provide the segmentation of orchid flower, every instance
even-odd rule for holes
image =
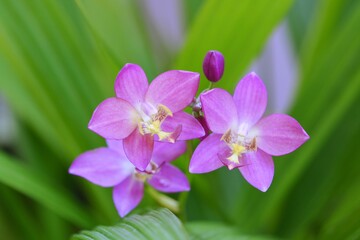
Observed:
[[[105,187],[114,187],[113,192],[113,200],[120,216],[123,217],[126,215],[139,204],[143,196],[144,184],[146,182],[154,188],[160,191],[170,193],[175,192],[190,191],[189,183],[184,173],[169,163],[170,161],[174,160],[186,151],[186,144],[183,140],[173,144],[169,143],[155,142],[153,154],[150,162],[144,171],[138,170],[129,162],[123,149],[123,141],[111,140],[107,140],[108,147],[104,147],[85,152],[76,158],[69,169],[69,173],[80,176],[95,184]]]
[[[205,133],[200,123],[191,115],[182,111],[191,103],[197,91],[199,84],[199,73],[176,70],[168,71],[156,77],[150,85],[144,72],[138,65],[132,64],[126,64],[118,74],[115,83],[115,89],[116,97],[106,99],[96,108],[88,125],[89,129],[93,131],[106,139],[115,140],[123,140],[124,151],[128,159],[140,170],[145,170],[151,159],[154,144],[154,140],[174,143],[177,140],[187,140],[202,137]]]
[[[264,83],[256,74],[252,72],[244,77],[238,84],[232,97],[229,93],[224,90],[216,88],[201,94],[200,98],[203,112],[208,126],[213,133],[201,142],[195,151],[190,162],[189,171],[192,173],[206,173],[217,169],[225,165],[229,169],[238,168],[245,179],[253,186],[264,192],[268,189],[272,181],[274,173],[274,165],[272,157],[287,154],[295,150],[308,140],[309,136],[295,119],[285,114],[273,114],[261,119],[265,111],[267,103],[267,92]]]
[[[214,83],[218,82],[222,77],[223,76],[225,63],[224,57],[221,52],[215,50],[211,50],[209,51],[208,51],[203,61],[203,71],[206,77],[211,83],[208,89],[204,90],[204,92],[207,91],[213,87]],[[194,98],[194,99],[191,105],[193,113],[193,114],[202,126],[204,130],[205,134],[205,135],[200,138],[200,141],[204,140],[210,133],[210,129],[208,128],[207,124],[203,115],[200,98],[200,95],[198,98]]]

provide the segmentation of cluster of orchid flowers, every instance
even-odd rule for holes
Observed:
[[[224,90],[217,88],[212,88],[213,84],[221,79],[224,69],[224,58],[219,51],[209,51],[204,59],[203,68],[206,77],[211,83],[210,88],[203,91],[199,96],[195,97],[199,86],[200,74],[194,72],[175,70],[165,72],[156,77],[149,86],[145,72],[136,64],[126,64],[117,75],[115,82],[116,97],[106,99],[96,107],[88,126],[89,129],[106,139],[107,146],[88,151],[77,157],[68,171],[103,187],[113,187],[113,199],[119,215],[123,217],[139,204],[143,196],[145,181],[157,190],[168,193],[190,191],[190,185],[185,173],[169,163],[186,152],[186,140],[199,138],[201,141],[191,157],[189,169],[189,173],[206,173],[225,166],[230,170],[236,167],[251,185],[264,192],[270,187],[274,173],[274,165],[272,157],[286,154],[292,152],[310,138],[296,120],[286,114],[273,114],[261,119],[267,104],[267,93],[264,83],[255,73],[249,73],[238,83],[233,96]],[[189,105],[192,109],[192,115],[183,111]]]

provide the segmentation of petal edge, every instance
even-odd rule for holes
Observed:
[[[274,156],[278,156],[290,153],[298,148],[309,139],[309,136],[297,121],[293,118],[285,114],[272,114],[262,119],[254,126],[254,130],[250,130],[258,134],[257,143],[258,147],[269,154]]]

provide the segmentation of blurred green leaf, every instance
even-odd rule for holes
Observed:
[[[94,35],[98,40],[99,45],[104,49],[104,55],[107,55],[108,61],[109,64],[113,64],[116,71],[117,71],[126,63],[130,62],[139,64],[149,76],[154,76],[156,67],[154,60],[154,55],[151,51],[150,41],[146,35],[145,31],[139,23],[136,17],[136,7],[132,1],[125,1],[107,0],[103,1],[91,0],[76,0],[77,3],[88,22],[90,27],[93,31]]]
[[[295,49],[299,52],[304,42],[306,34],[308,31],[309,27],[313,23],[312,19],[314,19],[314,15],[318,6],[319,1],[307,0],[295,0],[293,5],[287,17],[289,25],[289,29],[292,36],[293,44]]]
[[[221,51],[226,59],[224,76],[219,85],[227,90],[232,91],[240,77],[250,65],[252,60],[258,55],[270,33],[285,15],[291,5],[292,0],[270,1],[257,1],[245,0],[241,1],[233,0],[219,2],[215,0],[209,0],[204,3],[197,16],[189,32],[183,49],[180,53],[176,64],[176,68],[190,70],[202,73],[202,62],[206,52],[213,49]],[[205,81],[202,81],[200,89],[204,89],[209,84]]]
[[[253,236],[241,234],[238,228],[234,227],[227,226],[222,223],[210,222],[191,222],[186,225],[186,227],[190,233],[190,239],[197,240],[219,240],[217,239],[226,240],[270,240],[276,238],[261,236]]]
[[[24,165],[0,152],[0,182],[30,197],[52,210],[60,216],[77,225],[86,227],[91,225],[91,219],[84,209],[75,204],[76,201],[73,200],[65,190],[58,186],[52,185],[37,173]]]
[[[28,209],[24,200],[20,198],[20,194],[16,192],[8,187],[0,184],[1,196],[0,205],[1,207],[0,212],[6,216],[6,224],[4,223],[5,227],[7,228],[7,232],[16,232],[17,237],[16,239],[26,238],[30,240],[36,240],[38,236],[40,229],[38,225],[34,220],[34,216],[32,216],[31,210]],[[17,231],[17,229],[21,229],[23,231]],[[8,237],[3,237],[6,239]]]

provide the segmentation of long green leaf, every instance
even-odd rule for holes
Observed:
[[[75,224],[81,226],[86,227],[91,225],[91,219],[87,213],[83,208],[76,205],[74,200],[70,197],[68,193],[59,186],[49,184],[45,179],[25,165],[20,163],[16,159],[12,159],[8,156],[0,152],[0,182],[24,194],[47,207],[62,217]]]
[[[124,1],[106,0],[101,2],[94,0],[76,0],[77,3],[88,22],[91,29],[99,44],[103,49],[105,55],[110,58],[108,63],[113,65],[115,71],[119,71],[123,64],[129,62],[140,64],[145,70],[149,76],[154,76],[156,67],[155,64],[154,57],[150,55],[151,51],[151,46],[149,40],[138,21],[136,17],[136,11],[134,3],[131,1]]]
[[[226,1],[210,0],[204,3],[188,34],[184,47],[179,56],[177,63],[175,64],[176,68],[196,71],[202,73],[202,62],[206,52],[213,49],[221,51],[225,55],[226,63],[224,76],[221,82],[221,87],[233,91],[235,85],[241,76],[254,58],[258,55],[270,33],[283,17],[291,5],[292,0],[270,1],[257,1],[245,0],[241,1],[233,0]],[[200,88],[204,89],[207,83],[204,80]]]
[[[211,222],[192,222],[185,225],[191,235],[190,239],[195,240],[219,240],[217,239],[226,240],[268,240],[275,239],[271,237],[259,236],[254,236],[246,235],[241,233],[238,228],[231,226],[224,225],[223,223]]]

